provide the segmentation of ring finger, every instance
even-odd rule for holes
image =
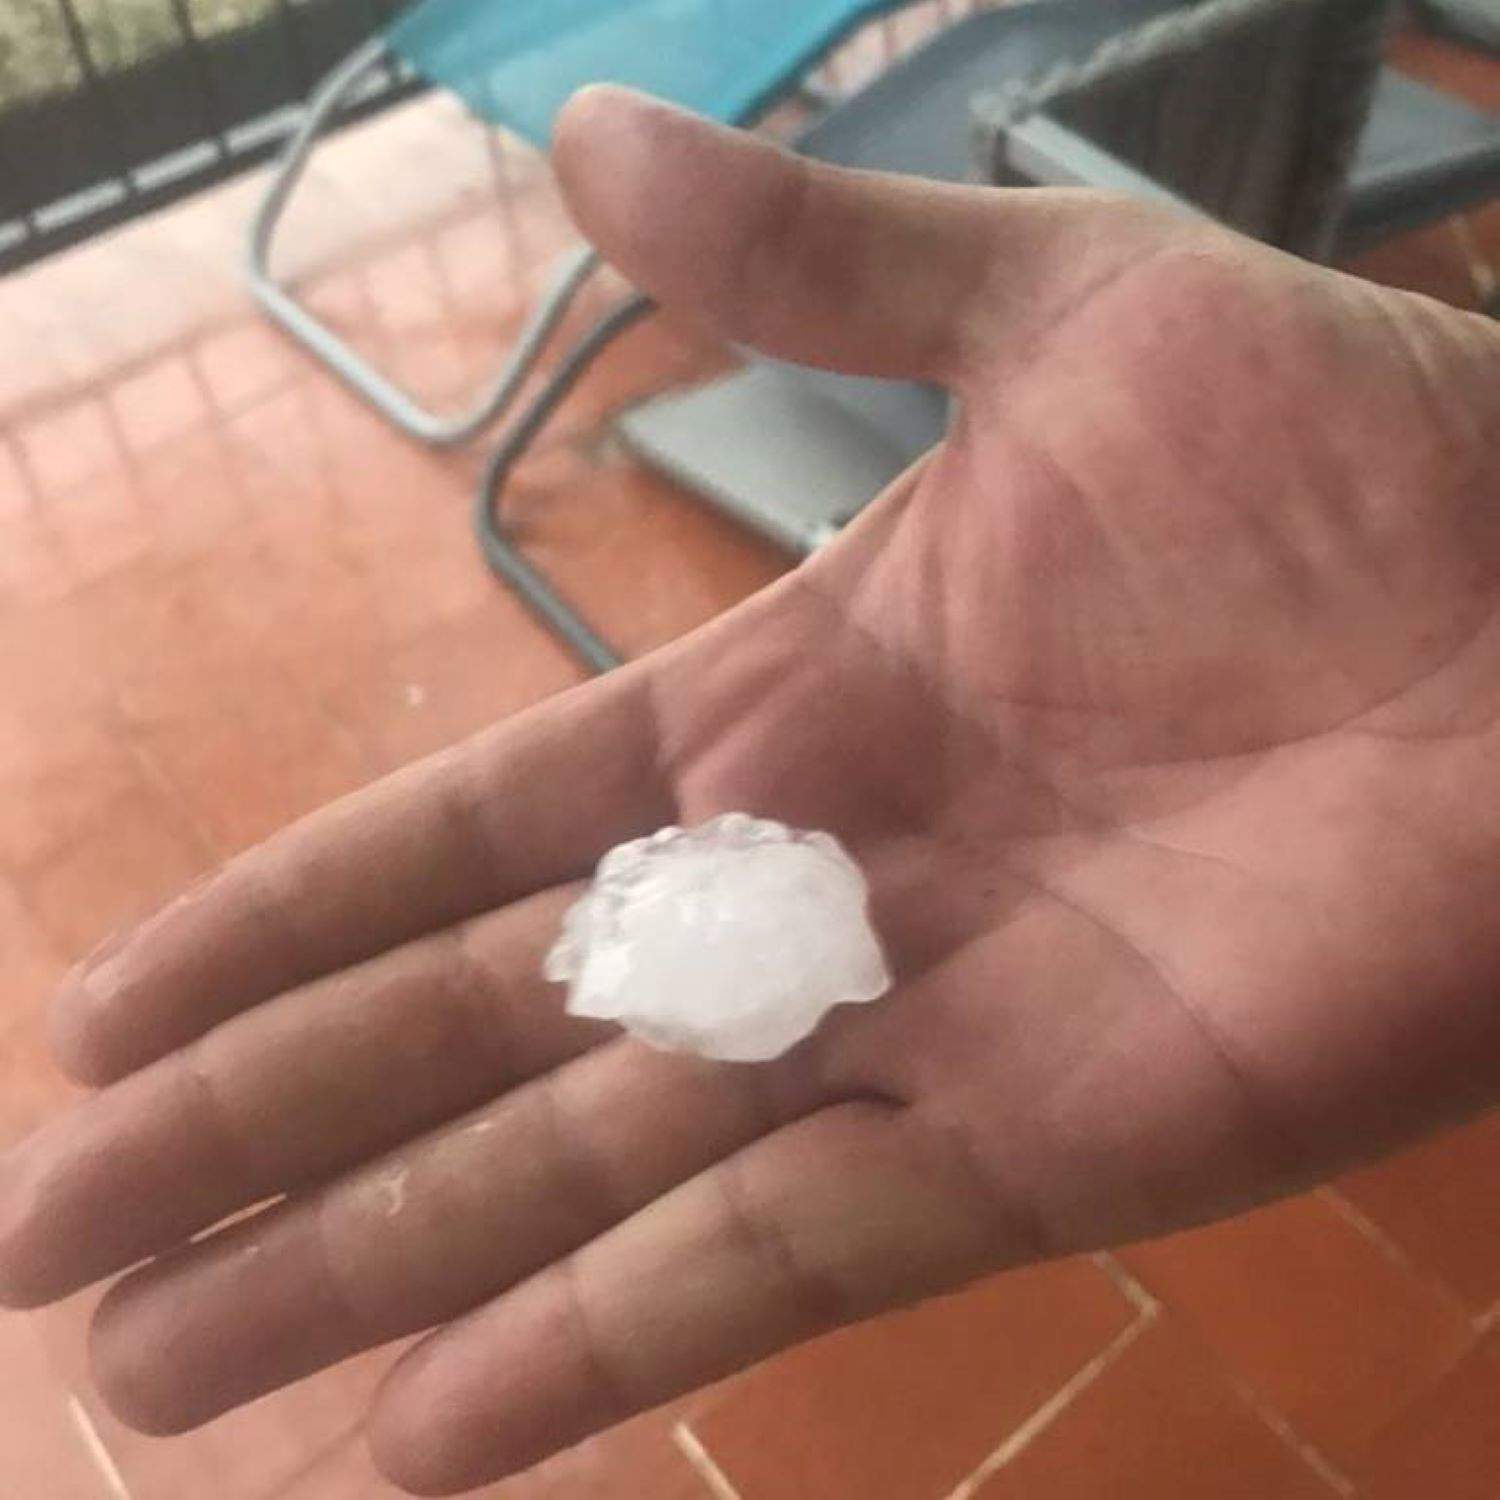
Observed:
[[[794,1053],[772,1069],[747,1069],[665,1054],[624,1039],[586,1053],[485,1107],[314,1192],[267,1210],[127,1277],[103,1303],[94,1332],[96,1371],[109,1402],[131,1423],[151,1432],[177,1432],[358,1351],[453,1318],[576,1248],[669,1190],[818,1103],[810,1056]]]

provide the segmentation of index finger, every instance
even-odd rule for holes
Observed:
[[[182,1046],[238,1013],[279,993],[546,887],[584,876],[607,847],[673,821],[671,790],[659,767],[649,689],[641,672],[628,669],[563,695],[332,805],[229,864],[136,930],[109,944],[74,970],[54,1005],[52,1039],[63,1066],[82,1082],[108,1084]]]

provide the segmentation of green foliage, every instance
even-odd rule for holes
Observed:
[[[76,87],[81,76],[58,0],[0,0],[0,112],[11,104]],[[126,66],[180,42],[182,34],[172,0],[74,0],[95,66],[104,73]],[[276,8],[276,0],[186,0],[186,9],[196,33],[207,37],[261,19]]]

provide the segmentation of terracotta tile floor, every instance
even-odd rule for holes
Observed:
[[[260,184],[247,179],[0,285],[0,1147],[71,1096],[43,1054],[41,1006],[66,963],[215,862],[324,800],[579,679],[578,669],[489,578],[471,546],[465,509],[482,454],[433,455],[403,443],[256,319],[236,282],[235,237]],[[810,1346],[490,1492],[514,1500],[1066,1500],[1361,1496],[1371,1500],[1473,1500],[1500,1495],[1500,1127],[1492,1120],[1444,1138],[1311,1197],[1110,1259],[1030,1270]],[[319,162],[312,195],[293,217],[291,259],[320,309],[401,376],[450,401],[475,379],[523,314],[569,229],[539,163],[508,151],[500,202],[479,136],[442,100],[412,106],[339,139]],[[88,1389],[82,1343],[92,1296],[36,1316],[0,1318],[0,1495],[7,1500],[370,1500],[395,1494],[371,1470],[358,1434],[360,1404],[391,1355],[356,1361],[173,1443],[136,1437],[111,1419]],[[774,577],[787,562],[622,457],[609,435],[610,413],[648,393],[719,370],[726,357],[662,318],[631,333],[568,404],[518,478],[512,504],[529,543],[624,648],[638,653],[687,629]],[[1360,270],[1465,304],[1474,298],[1457,237],[1442,225],[1370,255]],[[1457,62],[1447,47],[1409,38],[1400,44],[1411,66],[1500,104],[1500,67]],[[1500,205],[1472,218],[1475,234],[1500,260]]]

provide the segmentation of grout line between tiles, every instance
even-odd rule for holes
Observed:
[[[673,1441],[716,1500],[742,1500],[738,1491],[709,1453],[699,1438],[686,1421],[679,1421],[672,1430]]]
[[[34,514],[43,508],[40,488],[29,457],[14,433],[14,425],[0,412],[0,450],[9,455],[11,463],[19,477],[25,494],[26,512]]]
[[[1106,1251],[1097,1253],[1090,1257],[1091,1261],[1110,1278],[1120,1292],[1141,1316],[1153,1317],[1161,1311],[1161,1304],[1114,1254]]]
[[[1060,1417],[1069,1406],[1124,1354],[1137,1338],[1157,1321],[1159,1307],[1153,1302],[1102,1350],[1077,1371],[1046,1401],[1012,1431],[1005,1441],[947,1495],[943,1500],[972,1500],[983,1483],[1014,1460]]]
[[[1354,1483],[1311,1442],[1302,1436],[1281,1413],[1268,1405],[1251,1385],[1226,1371],[1226,1377],[1243,1403],[1267,1426],[1282,1443],[1300,1458],[1339,1496],[1348,1498],[1357,1495]]]
[[[115,451],[113,456],[119,461],[114,467],[124,470],[133,476],[139,473],[139,455],[133,451],[126,437],[125,428],[114,398],[114,393],[123,382],[119,379],[107,378],[97,386],[92,399],[99,407],[103,423],[108,430]],[[157,361],[145,366],[148,371],[156,367]],[[92,476],[85,484],[91,482],[97,476]]]
[[[130,1491],[118,1467],[84,1406],[75,1395],[69,1393],[67,1400],[69,1413],[89,1455],[114,1500],[133,1500]]]
[[[202,367],[199,352],[204,339],[203,335],[188,333],[176,340],[171,348],[156,356],[161,361],[175,357],[181,360],[188,370],[189,378],[204,403],[204,416],[200,425],[216,425],[223,417],[222,409],[206,372]]]
[[[217,870],[224,864],[226,856],[216,843],[211,830],[177,789],[166,770],[133,730],[127,726],[122,737],[123,748],[149,787],[162,797],[181,820],[182,826],[197,854],[206,861],[206,873]],[[128,723],[128,717],[112,688],[110,702],[112,721]]]
[[[1319,1196],[1338,1214],[1392,1263],[1459,1312],[1466,1322],[1476,1325],[1478,1320],[1461,1298],[1439,1275],[1420,1264],[1377,1222],[1369,1217],[1354,1203],[1332,1186],[1319,1189]]]

